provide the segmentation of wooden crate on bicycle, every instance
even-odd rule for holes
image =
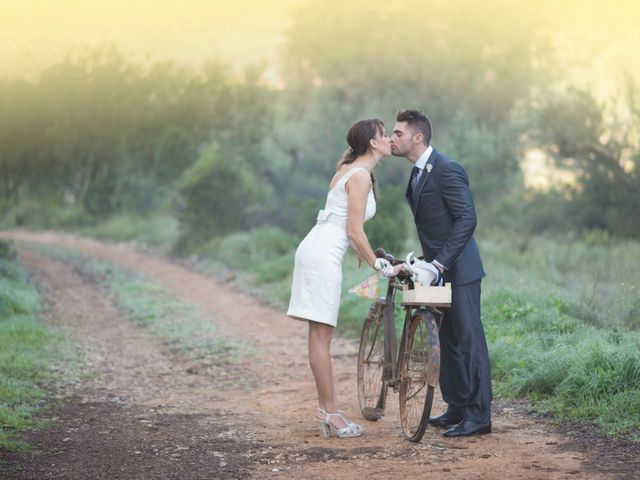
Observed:
[[[405,284],[402,291],[402,305],[421,305],[437,307],[451,307],[451,284],[447,283],[443,286],[424,286],[417,282],[416,282],[412,288]]]

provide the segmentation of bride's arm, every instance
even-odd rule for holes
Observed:
[[[357,172],[350,178],[345,186],[348,196],[348,215],[347,232],[351,245],[360,258],[367,262],[371,267],[375,269],[376,256],[375,255],[364,230],[364,222],[367,200],[371,185],[370,176],[363,172]]]

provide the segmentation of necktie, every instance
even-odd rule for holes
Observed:
[[[411,181],[410,179],[411,187],[412,191],[415,191],[417,187],[418,183],[419,175],[421,171],[420,167],[415,166],[412,168],[411,175]]]

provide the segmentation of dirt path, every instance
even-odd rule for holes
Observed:
[[[223,365],[210,369],[172,357],[148,332],[129,323],[104,290],[69,266],[21,248],[20,255],[48,299],[50,322],[67,327],[84,351],[93,378],[74,392],[55,413],[56,419],[52,426],[29,437],[37,448],[30,456],[9,459],[22,470],[0,467],[0,478],[130,479],[171,478],[191,479],[210,478],[390,478],[401,477],[438,479],[511,478],[533,479],[588,478],[634,478],[604,464],[594,471],[588,450],[573,448],[568,439],[556,433],[554,429],[522,414],[517,408],[496,403],[493,435],[452,440],[444,439],[439,430],[429,429],[420,444],[412,444],[402,439],[395,395],[391,395],[387,415],[377,423],[365,422],[366,434],[358,439],[323,439],[313,419],[315,392],[306,357],[306,326],[215,280],[161,258],[139,253],[125,245],[111,245],[69,235],[4,232],[1,237],[66,247],[144,274],[210,316],[227,332],[247,342],[255,352],[229,370]],[[355,378],[355,344],[337,338],[333,348],[338,394],[350,412],[358,412]]]

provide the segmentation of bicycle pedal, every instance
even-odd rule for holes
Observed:
[[[362,412],[363,416],[368,420],[372,421],[376,421],[383,417],[384,412],[380,409],[372,407],[368,407],[362,410]]]

